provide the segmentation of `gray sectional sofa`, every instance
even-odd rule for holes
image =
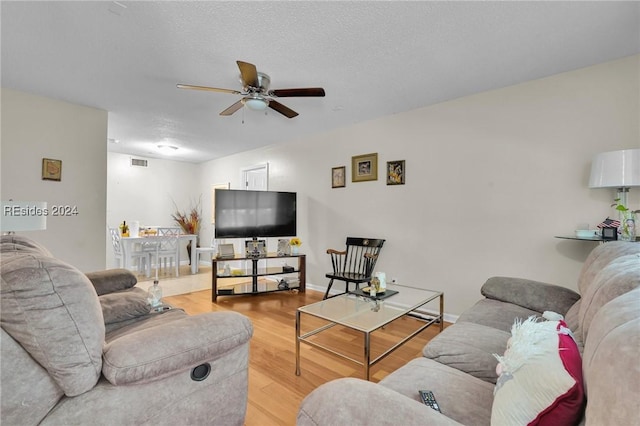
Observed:
[[[541,317],[545,311],[552,311],[564,316],[564,323],[573,333],[572,343],[578,356],[578,374],[582,372],[581,383],[577,378],[571,389],[580,391],[572,404],[578,415],[571,420],[553,421],[538,418],[533,424],[640,425],[640,243],[610,242],[596,247],[585,262],[578,279],[579,294],[562,287],[521,279],[495,277],[488,280],[481,289],[484,298],[460,316],[458,321],[429,342],[423,350],[424,357],[415,359],[386,377],[377,384],[353,378],[339,379],[320,386],[305,398],[300,407],[297,419],[298,425],[426,425],[475,425],[522,424],[515,420],[498,420],[494,406],[498,394],[496,366],[499,362],[493,354],[503,355],[509,343],[512,352],[511,332],[516,318]],[[441,409],[441,414],[420,402],[418,389],[428,389],[433,391]],[[535,355],[522,362],[533,365],[533,375],[543,376],[548,370]],[[555,335],[571,335],[563,325]],[[542,388],[551,387],[552,380],[545,379]],[[552,405],[544,414],[549,415],[556,406]]]
[[[114,270],[85,274],[55,257],[36,242],[20,236],[2,236],[0,253],[1,283],[0,345],[1,349],[1,397],[0,424],[5,425],[243,425],[247,402],[249,341],[254,331],[248,317],[232,312],[217,312],[190,316],[181,310],[173,308],[152,312],[145,292],[135,287],[136,277],[126,270]]]

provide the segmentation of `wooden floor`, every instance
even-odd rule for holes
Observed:
[[[249,296],[236,296],[218,297],[217,304],[211,303],[211,290],[166,297],[166,302],[183,308],[190,314],[217,311],[231,310],[242,313],[251,319],[255,331],[250,344],[249,385],[247,412],[245,424],[249,426],[284,425],[294,425],[298,408],[303,398],[320,385],[334,379],[344,377],[363,377],[363,367],[307,345],[301,344],[301,376],[295,376],[295,312],[298,307],[321,300],[323,294],[308,289],[306,293],[290,292],[280,292]],[[414,358],[421,356],[422,347],[438,332],[439,328],[435,325],[428,328],[371,368],[371,381],[376,382]],[[401,338],[419,327],[420,322],[412,318],[401,318],[383,329],[375,332],[372,337],[372,359]],[[334,327],[318,336],[323,342],[348,353],[355,359],[361,359],[363,351],[363,337],[362,333],[340,327]],[[303,332],[319,325],[319,320],[303,315]]]

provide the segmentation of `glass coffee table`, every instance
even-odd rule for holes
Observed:
[[[364,378],[369,381],[370,367],[383,359],[403,344],[433,324],[438,324],[441,332],[443,328],[444,292],[401,286],[387,287],[399,292],[387,299],[379,300],[353,294],[345,294],[337,296],[298,308],[296,314],[296,375],[300,376],[300,344],[304,343],[349,360],[364,367]],[[363,360],[358,360],[310,339],[311,337],[331,328],[337,324],[363,333],[364,337]],[[424,321],[420,327],[403,338],[397,343],[375,358],[371,360],[371,334],[375,331],[406,315],[414,316]],[[325,320],[329,323],[301,335],[301,323],[302,313]],[[416,310],[432,302],[436,303],[439,298],[439,314],[425,314]]]

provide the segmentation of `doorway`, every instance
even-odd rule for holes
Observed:
[[[242,169],[242,179],[243,185],[245,190],[253,190],[268,191],[268,163],[265,163],[254,166],[247,168]]]

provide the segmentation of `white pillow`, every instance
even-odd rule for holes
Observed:
[[[533,316],[523,321],[516,321],[512,328],[512,335],[503,356],[495,355],[499,362],[496,370],[499,375],[494,393],[491,420],[491,426],[534,425],[565,425],[578,423],[582,416],[584,405],[584,397],[581,360],[579,350],[564,321],[540,321]]]

